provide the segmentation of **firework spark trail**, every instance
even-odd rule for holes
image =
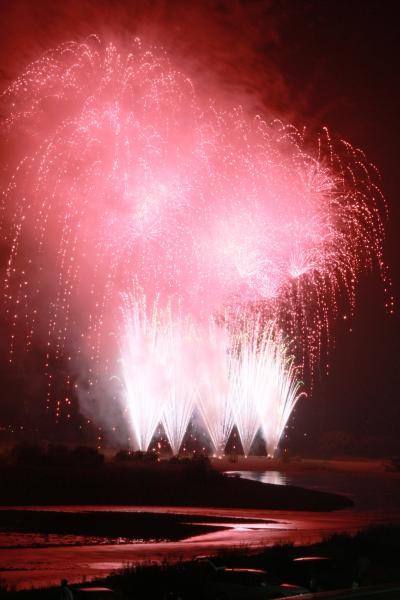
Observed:
[[[198,394],[197,405],[209,435],[216,454],[223,453],[233,428],[234,422],[230,391],[229,372],[229,335],[225,327],[220,327],[212,320],[203,333],[207,344],[198,346]]]
[[[103,373],[114,369],[118,348],[109,347],[117,319],[120,292],[128,292],[136,278],[150,304],[157,299],[163,310],[173,296],[180,298],[182,314],[195,318],[207,330],[211,315],[259,311],[295,344],[298,364],[311,370],[330,341],[330,324],[337,315],[343,294],[347,297],[346,312],[354,311],[358,273],[377,265],[386,284],[388,280],[382,252],[383,227],[380,207],[385,205],[376,182],[376,172],[362,153],[345,142],[333,143],[325,129],[314,151],[299,131],[278,121],[268,123],[247,113],[242,106],[231,107],[217,95],[211,100],[189,77],[175,69],[165,52],[135,39],[128,50],[93,36],[84,43],[65,43],[33,63],[3,94],[3,141],[10,149],[8,181],[3,190],[3,222],[12,224],[7,233],[11,253],[4,279],[5,309],[11,324],[10,361],[21,341],[27,346],[46,329],[46,370],[51,380],[54,361],[72,360],[70,339],[74,338],[74,355],[87,357],[89,382],[92,386]],[[249,445],[257,422],[251,408],[245,445]],[[155,407],[146,432],[136,432],[145,445],[157,412]],[[213,437],[220,444],[230,425],[229,411],[226,424]],[[191,399],[180,417],[182,431],[193,404]],[[175,403],[183,388],[177,383],[168,402]],[[57,417],[64,411],[59,399],[55,410]],[[295,389],[279,392],[296,397]],[[286,362],[277,352],[278,365]],[[128,358],[136,350],[126,347]],[[51,408],[51,384],[47,398]],[[202,408],[204,420],[211,419]]]
[[[195,401],[198,396],[198,345],[200,341],[199,330],[191,320],[181,315],[179,305],[175,307],[172,301],[162,309],[156,301],[148,307],[146,296],[140,288],[136,287],[133,292],[122,295],[122,326],[120,335],[123,391],[123,404],[128,408],[130,425],[133,431],[137,448],[143,451],[148,450],[157,426],[162,423],[173,453],[178,454],[192,414]]]
[[[289,417],[296,403],[304,392],[300,392],[301,383],[298,378],[298,371],[293,364],[293,359],[280,333],[273,322],[261,323],[259,315],[254,315],[233,337],[229,371],[229,377],[231,381],[230,397],[235,421],[241,440],[245,455],[249,454],[253,442],[260,428],[269,453],[271,457],[275,452]]]
[[[168,379],[162,418],[162,423],[174,455],[178,454],[190,421],[198,394],[198,383],[195,376],[196,345],[198,341],[196,327],[186,318],[174,318],[172,324],[172,333],[170,341],[168,361]]]
[[[128,294],[124,294],[123,301],[123,326],[120,338],[122,342],[121,347],[122,380],[126,399],[125,404],[129,412],[129,421],[133,431],[137,448],[141,450],[147,450],[157,427],[161,421],[167,388],[167,363],[170,353],[171,324],[169,311],[160,311],[156,304],[148,315],[145,296],[136,294],[135,298]]]
[[[121,332],[122,377],[124,402],[128,409],[137,448],[143,451],[148,450],[158,425],[162,423],[174,456],[178,454],[195,408],[199,410],[216,453],[223,453],[234,425],[236,425],[244,452],[247,456],[257,433],[261,430],[270,455],[274,454],[291,412],[300,396],[299,391],[300,383],[290,355],[274,324],[263,325],[259,317],[252,317],[244,326],[242,321],[228,332],[227,323],[216,324],[213,320],[205,326],[181,314],[179,308],[174,308],[172,303],[162,310],[156,302],[148,307],[143,290],[135,289],[132,293],[123,295],[123,326]]]
[[[302,385],[298,376],[298,370],[294,365],[294,358],[290,353],[281,335],[275,331],[273,324],[270,324],[270,328],[263,331],[258,340],[257,347],[254,347],[254,341],[251,347],[252,351],[251,358],[257,365],[257,386],[262,385],[256,396],[257,409],[260,419],[262,434],[267,446],[267,451],[270,456],[274,455],[289,418],[297,402],[306,393],[301,390]]]

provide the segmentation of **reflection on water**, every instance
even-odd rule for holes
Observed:
[[[123,537],[112,537],[65,534],[41,533],[0,532],[0,549],[9,548],[28,548],[51,547],[58,547],[90,545],[121,544],[137,544],[149,541],[141,538]],[[161,541],[159,540],[149,540],[151,541]]]
[[[262,472],[252,471],[228,471],[226,475],[234,477],[237,476],[248,479],[265,483],[279,485],[285,485],[288,483],[285,474],[278,471],[266,471]]]
[[[252,471],[232,471],[228,473],[232,476],[237,476],[265,483],[297,486],[317,490],[345,495],[353,500],[356,509],[365,510],[397,510],[400,506],[400,473],[383,472],[348,472],[327,470],[303,470],[290,472],[266,471],[262,472]]]
[[[188,516],[187,522],[196,522],[197,516],[210,527],[211,531],[175,542],[132,543],[94,544],[83,536],[77,536],[56,547],[39,547],[23,543],[17,548],[12,546],[12,536],[17,534],[9,533],[6,547],[0,548],[0,578],[18,588],[43,586],[58,583],[62,576],[73,582],[102,577],[128,563],[138,564],[153,561],[188,559],[199,554],[212,554],[223,548],[242,547],[250,548],[263,547],[279,543],[310,544],[337,532],[354,533],[373,524],[386,523],[400,523],[400,473],[350,473],[330,471],[308,471],[282,473],[274,471],[262,472],[231,472],[231,476],[240,476],[267,483],[298,486],[345,494],[353,498],[356,508],[327,513],[265,510],[255,509],[230,509],[167,507],[118,507],[112,506],[90,507],[36,507],[40,510],[68,512],[116,512],[180,514]],[[212,517],[223,517],[223,524],[207,519]],[[71,546],[79,538],[85,545]]]

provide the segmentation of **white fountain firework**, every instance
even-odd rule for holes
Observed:
[[[201,415],[213,445],[216,454],[221,454],[224,450],[234,426],[234,419],[231,400],[229,374],[230,357],[229,352],[230,343],[228,331],[225,327],[218,326],[213,319],[206,330],[206,344],[202,344],[198,347],[202,353],[201,360],[199,361],[200,369],[198,402],[197,407]]]
[[[253,442],[260,429],[267,447],[268,454],[272,456],[276,450],[290,415],[297,401],[304,394],[300,391],[301,383],[298,379],[293,357],[290,353],[283,336],[272,322],[262,327],[259,315],[234,337],[230,365],[230,400],[233,410],[235,423],[239,433],[245,455],[249,454]]]
[[[159,424],[163,426],[174,456],[178,454],[195,408],[201,415],[215,452],[220,454],[224,450],[234,426],[237,427],[244,453],[248,455],[257,433],[261,432],[271,455],[275,452],[290,415],[301,394],[296,369],[282,336],[273,323],[262,325],[260,317],[249,319],[244,328],[242,322],[237,328],[211,321],[205,324],[181,315],[178,305],[175,311],[171,302],[161,309],[157,300],[148,305],[142,291],[123,295],[122,370],[124,397],[138,450],[147,450]]]
[[[126,405],[137,448],[141,450],[146,450],[161,419],[167,379],[166,374],[166,358],[168,354],[168,349],[170,330],[169,324],[165,319],[165,313],[159,310],[157,304],[153,305],[148,315],[145,296],[123,294],[123,329],[121,351],[122,379],[124,386]]]
[[[162,309],[156,299],[149,307],[145,296],[139,288],[131,294],[122,294],[122,314],[121,353],[122,377],[125,401],[137,449],[144,451],[148,448],[158,425],[162,423],[174,454],[178,454],[182,441],[190,420],[197,391],[193,370],[192,352],[195,347],[196,328],[188,319],[181,316],[178,305],[175,316],[171,302]]]

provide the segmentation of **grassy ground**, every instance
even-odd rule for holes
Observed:
[[[234,548],[228,552],[221,552],[214,558],[215,562],[230,567],[260,568],[277,575],[281,580],[285,580],[292,560],[297,557],[320,555],[329,557],[345,568],[351,578],[358,581],[360,585],[370,585],[400,582],[400,526],[381,526],[371,528],[354,536],[344,535],[335,535],[314,546],[298,547],[291,545],[277,546],[251,552],[250,548]],[[179,591],[183,598],[202,598],[202,587],[208,578],[203,566],[195,561],[188,561],[175,564],[151,564],[139,567],[129,566],[101,581],[96,582],[96,585],[104,585],[118,591],[119,597],[152,600],[165,600],[170,592]],[[35,600],[40,598],[45,600],[58,597],[58,588],[15,592],[3,586],[0,590],[0,597]]]

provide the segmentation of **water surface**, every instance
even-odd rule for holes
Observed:
[[[19,547],[13,546],[13,532],[7,532],[7,542],[0,550],[0,578],[19,588],[57,584],[63,576],[72,582],[104,576],[128,563],[140,564],[154,561],[188,559],[197,555],[212,554],[221,549],[237,546],[260,547],[289,542],[299,545],[314,543],[336,532],[355,532],[374,524],[389,523],[400,523],[400,473],[349,473],[328,471],[320,472],[314,471],[285,473],[269,472],[236,472],[231,475],[243,476],[265,482],[300,486],[345,494],[355,501],[355,508],[325,513],[292,511],[277,511],[254,509],[221,509],[209,508],[105,506],[25,507],[24,510],[102,513],[98,518],[107,518],[107,513],[152,513],[168,515],[181,515],[183,523],[198,523],[209,528],[207,532],[173,541],[128,540],[123,538],[119,540],[102,539],[98,542],[82,535],[78,539],[62,540],[59,536],[54,546],[49,543],[34,547],[37,540],[25,538]],[[43,538],[43,533],[37,532],[38,536]]]

